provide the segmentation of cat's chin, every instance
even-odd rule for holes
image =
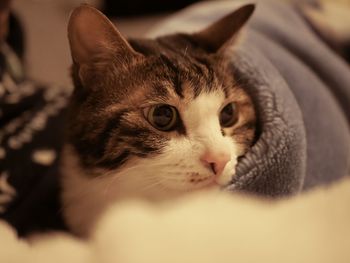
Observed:
[[[159,203],[175,200],[179,198],[199,192],[218,192],[222,190],[224,186],[221,186],[216,183],[210,183],[203,186],[188,187],[181,189],[173,189],[169,188],[167,189],[163,189],[166,190],[162,193],[160,192],[145,194],[142,198],[143,200],[147,200],[151,202]]]
[[[172,191],[177,192],[179,195],[196,191],[207,190],[220,190],[224,188],[228,184],[220,184],[214,177],[213,179],[209,179],[201,182],[202,183],[195,183],[197,184],[190,183],[185,186],[177,188],[174,188],[174,186],[170,186],[166,188],[170,191],[165,191],[168,193]]]
[[[205,184],[197,185],[190,186],[191,190],[190,188],[189,191],[199,190],[206,189],[215,189],[219,190],[224,186],[220,185],[217,181],[211,179],[206,182],[203,183]]]

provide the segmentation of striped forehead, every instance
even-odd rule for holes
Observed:
[[[176,106],[180,104],[187,104],[195,99],[201,94],[207,94],[218,91],[223,92],[227,95],[225,90],[215,75],[214,70],[210,69],[209,66],[202,66],[196,65],[188,61],[182,64],[177,61],[173,62],[165,58],[166,64],[163,60],[162,64],[157,66],[154,70],[148,77],[150,81],[146,81],[145,84],[149,86],[145,90],[145,95],[144,99],[149,102],[157,102],[169,104]],[[161,70],[162,67],[164,70],[162,76],[158,78],[157,71]],[[153,72],[157,77],[155,78],[151,77]]]
[[[188,56],[175,59],[170,59],[165,56],[161,56],[160,60],[163,67],[166,68],[169,73],[169,76],[172,76],[171,80],[173,85],[173,89],[179,97],[183,98],[191,95],[193,99],[203,92],[213,90],[217,88],[217,81],[213,67],[208,59],[202,58],[201,59]]]

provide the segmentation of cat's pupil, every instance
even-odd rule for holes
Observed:
[[[153,106],[150,111],[149,114],[148,118],[151,124],[156,128],[164,131],[168,131],[172,129],[173,129],[176,124],[177,112],[175,108],[169,105],[156,105],[158,106]]]
[[[220,122],[221,126],[226,127],[228,127],[232,125],[236,122],[237,118],[235,103],[231,102],[224,107],[220,114]]]
[[[169,124],[173,116],[173,113],[169,106],[161,106],[156,108],[153,115],[154,117],[154,121],[159,127],[163,127]]]

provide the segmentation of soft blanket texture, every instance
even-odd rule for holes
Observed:
[[[265,1],[257,1],[257,9],[244,37],[232,58],[233,71],[239,82],[245,84],[256,104],[260,120],[260,135],[257,143],[237,167],[237,175],[229,189],[246,191],[273,196],[279,196],[295,193],[302,189],[307,189],[319,184],[325,184],[350,174],[350,134],[349,130],[350,110],[350,69],[344,60],[327,47],[313,32],[298,10],[299,4],[292,5],[282,1]],[[244,1],[214,1],[197,4],[172,17],[151,33],[152,36],[171,32],[196,30],[230,12]]]
[[[307,263],[313,262],[322,263],[330,262],[345,263],[350,262],[349,244],[350,240],[350,181],[348,180],[329,189],[319,189],[292,199],[277,202],[259,200],[231,194],[200,193],[172,202],[157,205],[136,201],[121,203],[111,208],[99,223],[90,241],[81,241],[67,235],[57,235],[41,236],[28,241],[18,240],[8,225],[0,224],[0,262],[9,263],[59,263],[63,262],[78,263],[177,263],[211,263],[215,262],[228,263],[234,262]]]

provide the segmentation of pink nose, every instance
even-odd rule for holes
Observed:
[[[215,175],[220,175],[223,171],[226,165],[230,160],[231,159],[231,155],[229,153],[223,152],[214,153],[212,152],[206,152],[200,159],[204,165],[211,169]]]

